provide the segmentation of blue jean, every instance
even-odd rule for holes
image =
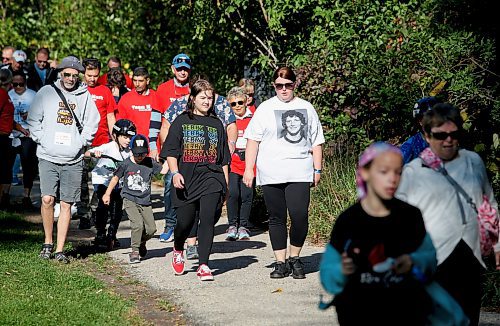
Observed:
[[[177,216],[175,211],[173,207],[172,208],[171,197],[172,175],[170,171],[168,171],[166,175],[165,173],[164,180],[164,197],[165,219],[165,228],[173,228],[176,226],[177,220]]]

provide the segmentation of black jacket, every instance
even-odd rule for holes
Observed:
[[[42,86],[52,84],[57,78],[57,73],[55,69],[49,67],[47,70],[45,81],[42,81],[39,75],[34,66],[34,64],[33,64],[28,67],[28,72],[27,87],[30,89],[34,90],[36,93]]]

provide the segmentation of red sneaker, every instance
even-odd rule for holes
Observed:
[[[202,281],[213,281],[214,279],[214,278],[210,269],[206,264],[201,264],[198,268],[197,270],[197,274],[198,278]]]
[[[178,251],[174,249],[173,251],[172,260],[172,267],[174,271],[175,275],[182,275],[184,274],[185,266],[184,253],[182,249],[182,251]]]

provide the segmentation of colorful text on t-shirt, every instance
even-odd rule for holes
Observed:
[[[217,129],[209,126],[190,124],[185,124],[182,126],[183,132],[184,147],[183,156],[183,162],[202,162],[215,163],[217,158],[217,150],[218,138]]]

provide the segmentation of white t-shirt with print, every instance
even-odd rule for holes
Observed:
[[[101,184],[108,186],[110,181],[118,167],[118,165],[126,159],[131,156],[131,152],[128,148],[124,150],[120,151],[118,143],[115,141],[111,141],[111,142],[95,147],[89,150],[92,153],[96,151],[100,151],[104,155],[114,158],[114,160],[107,158],[101,157],[98,161],[95,167],[91,172],[92,178],[92,183],[96,185]]]
[[[276,96],[261,104],[256,111],[245,132],[244,137],[260,143],[257,156],[257,185],[277,184],[291,182],[313,182],[313,163],[312,148],[325,142],[322,128],[317,114],[312,104],[298,97],[287,103],[282,101]]]

